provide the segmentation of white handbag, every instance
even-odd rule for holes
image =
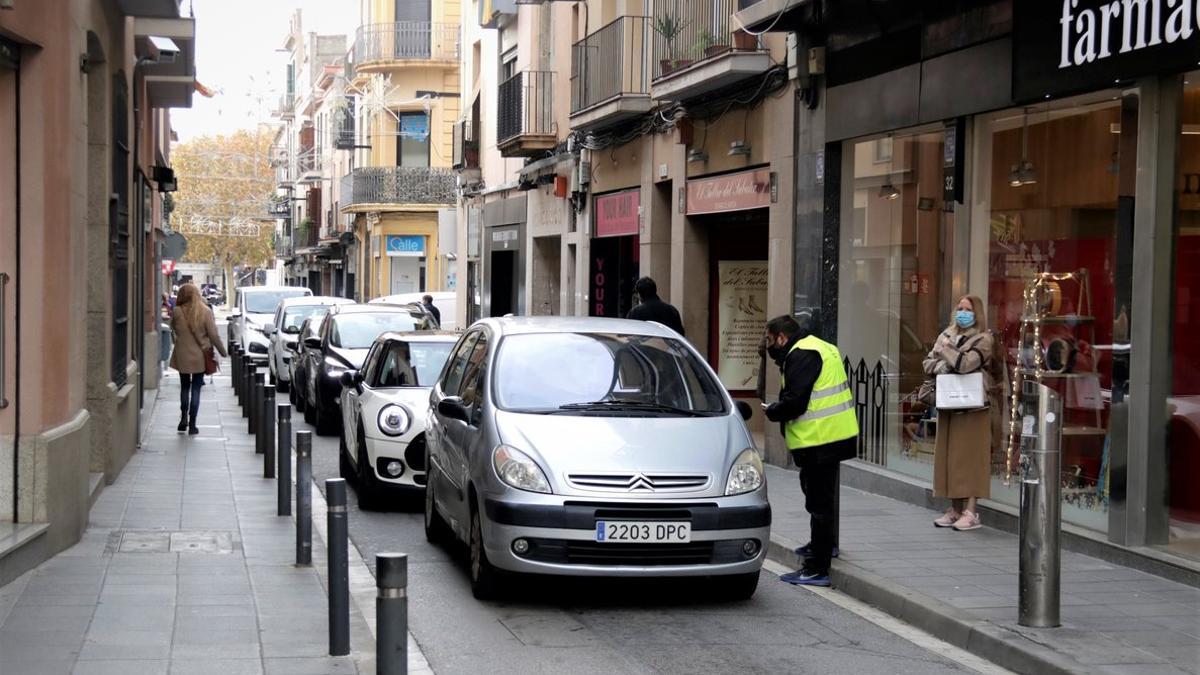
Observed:
[[[936,381],[936,408],[946,410],[960,410],[985,408],[987,404],[982,371],[968,374],[938,374]]]

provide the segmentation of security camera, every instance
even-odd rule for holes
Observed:
[[[162,64],[173,63],[181,50],[175,42],[170,38],[158,36],[149,36],[148,40],[154,53],[153,57],[156,62]]]

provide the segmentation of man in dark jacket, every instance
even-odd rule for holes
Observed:
[[[641,277],[635,284],[635,291],[640,302],[629,311],[627,318],[629,319],[658,322],[670,328],[682,336],[685,334],[679,313],[676,308],[660,299],[658,295],[655,281],[649,277]]]
[[[784,315],[771,320],[767,325],[767,354],[781,369],[782,383],[779,400],[766,407],[765,414],[770,421],[779,422],[794,462],[800,469],[800,481],[810,519],[811,542],[796,550],[803,560],[802,569],[779,578],[791,584],[822,586],[830,586],[829,571],[836,541],[836,504],[839,462],[856,457],[858,428],[854,405],[841,355],[835,346],[814,336],[800,326],[793,317]]]
[[[432,315],[440,328],[441,322],[440,310],[433,304],[433,297],[427,294],[422,297],[422,304],[428,313]]]

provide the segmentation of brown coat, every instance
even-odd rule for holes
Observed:
[[[180,373],[197,374],[205,372],[205,351],[210,347],[214,347],[223,356],[227,356],[227,351],[220,338],[211,309],[207,310],[202,331],[197,335],[183,318],[182,312],[177,309],[171,319],[170,323],[174,339],[174,346],[169,365]]]
[[[994,344],[992,333],[971,328],[964,330],[952,326],[941,333],[923,364],[926,374],[935,377],[940,374],[982,372],[990,407],[981,410],[961,411],[938,410],[933,487],[935,497],[962,498],[987,498],[990,494],[990,472],[995,420],[1001,411],[1000,392],[991,373]]]

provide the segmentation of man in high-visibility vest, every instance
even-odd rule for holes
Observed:
[[[836,496],[838,485],[838,463],[856,456],[858,423],[842,357],[837,347],[810,334],[792,316],[783,315],[767,323],[767,354],[779,365],[781,372],[781,390],[779,400],[765,407],[768,420],[781,423],[782,431],[795,463],[800,469],[800,481],[811,523],[811,542],[797,550],[805,562],[798,571],[781,576],[782,581],[799,585],[830,586],[829,571],[834,551]]]

